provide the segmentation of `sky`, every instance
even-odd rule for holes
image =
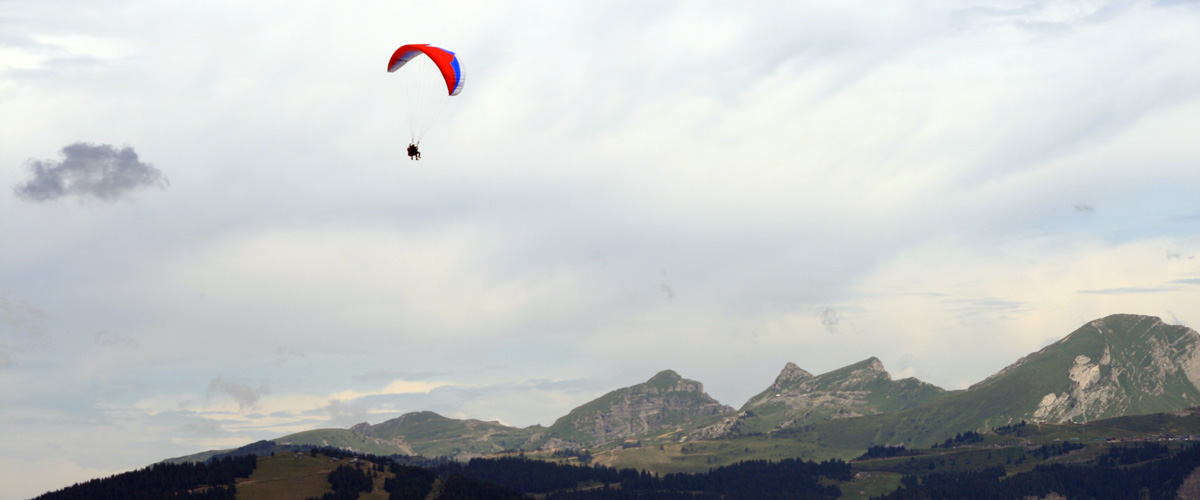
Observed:
[[[0,485],[0,500],[19,499],[173,457],[321,428],[377,423],[420,409],[520,426],[545,425],[606,391],[641,383],[665,368],[702,383],[711,397],[736,408],[769,385],[788,361],[819,374],[875,356],[895,378],[914,377],[947,389],[963,389],[1094,319],[1117,313],[1155,315],[1172,324],[1200,323],[1200,2],[1047,0],[682,2],[650,1],[548,2],[0,0]],[[404,156],[410,133],[399,75],[384,70],[393,50],[407,43],[430,43],[458,53],[467,81],[423,138],[419,163]]]

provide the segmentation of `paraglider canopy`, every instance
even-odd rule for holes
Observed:
[[[408,44],[395,49],[388,63],[388,73],[394,73],[402,103],[399,114],[407,118],[411,134],[410,143],[419,145],[423,136],[431,127],[452,98],[462,91],[465,80],[459,59],[453,52],[427,44]]]
[[[426,44],[410,44],[399,47],[393,54],[389,62],[388,71],[395,72],[415,57],[424,54],[432,60],[440,71],[445,81],[449,96],[454,96],[460,93],[465,81],[458,58],[453,52]]]

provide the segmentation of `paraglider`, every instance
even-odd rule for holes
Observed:
[[[403,112],[408,118],[410,129],[410,139],[407,151],[411,160],[420,160],[420,152],[418,148],[424,135],[434,123],[451,97],[458,95],[462,90],[465,80],[460,61],[454,52],[426,44],[410,44],[399,47],[392,55],[388,64],[388,72],[397,74],[400,78],[399,86],[403,99]]]

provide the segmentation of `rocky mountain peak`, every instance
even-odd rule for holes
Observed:
[[[813,374],[802,369],[794,363],[788,362],[772,384],[769,390],[777,391],[791,385],[796,381],[813,377]]]
[[[992,404],[992,426],[1022,419],[1056,422],[1077,421],[1081,422],[1123,415],[1175,410],[1200,404],[1200,334],[1190,328],[1166,324],[1158,317],[1130,314],[1116,314],[1089,322],[1055,343],[1025,357],[968,389],[965,399],[993,400],[992,393],[1014,394],[1012,387],[1021,387],[1023,397],[1003,399],[1005,405]]]
[[[734,411],[731,407],[722,404],[703,392],[703,385],[699,382],[683,378],[671,370],[663,370],[644,383],[613,391],[573,410],[567,415],[557,420],[549,429],[552,435],[566,441],[590,445],[605,443],[640,433],[676,427],[698,417]]]
[[[646,382],[651,384],[659,382],[673,383],[683,379],[680,375],[671,369],[667,369],[659,372]]]
[[[752,398],[741,408],[745,411],[751,410],[762,419],[778,422],[777,428],[825,420],[857,417],[908,408],[942,397],[946,391],[913,378],[894,382],[878,358],[872,356],[862,361],[815,376],[790,363],[768,389]]]
[[[881,361],[876,357],[872,356],[863,361],[847,366],[854,371],[852,372],[873,373],[881,373],[890,377]]]

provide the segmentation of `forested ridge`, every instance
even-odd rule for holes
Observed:
[[[882,500],[914,500],[964,498],[987,500],[1041,498],[1055,493],[1073,499],[1114,500],[1132,498],[1174,500],[1186,477],[1200,467],[1200,443],[1145,442],[1134,444],[1079,443],[1064,441],[1024,450],[965,446],[954,451],[908,450],[901,447],[873,449],[852,464],[838,460],[815,462],[796,459],[744,461],[698,473],[656,474],[639,470],[557,463],[521,457],[477,458],[466,463],[429,459],[421,465],[403,464],[391,457],[364,455],[332,448],[312,449],[307,453],[324,461],[328,489],[319,496],[306,496],[306,500],[355,500],[367,492],[379,497],[381,488],[389,500],[516,500],[535,497],[544,500],[751,500],[830,500],[842,497],[843,488],[860,489],[859,478],[891,474],[890,485],[872,494]],[[93,480],[40,496],[33,500],[165,499],[184,500],[234,500],[237,493],[236,482],[256,471],[257,455],[212,459],[206,463],[160,464],[106,478]],[[1037,464],[1030,469],[1024,457],[1006,466],[1012,453],[1027,453]],[[903,466],[912,472],[892,472]]]
[[[257,458],[254,454],[240,457],[228,457],[204,463],[190,463],[178,464],[160,463],[138,470],[81,483],[36,497],[34,500],[83,500],[106,499],[139,500],[234,500],[236,491],[234,484],[237,478],[247,478],[256,467]]]
[[[1002,500],[1044,497],[1052,493],[1073,499],[1120,500],[1139,498],[1153,500],[1173,500],[1185,478],[1200,465],[1200,444],[1191,443],[1169,458],[1169,448],[1156,442],[1131,446],[1113,446],[1094,464],[1041,464],[1031,470],[1006,477],[1005,468],[998,466],[957,473],[937,472],[919,476],[904,476],[900,488],[882,497],[881,500],[920,500],[954,498],[969,498],[981,500]]]

